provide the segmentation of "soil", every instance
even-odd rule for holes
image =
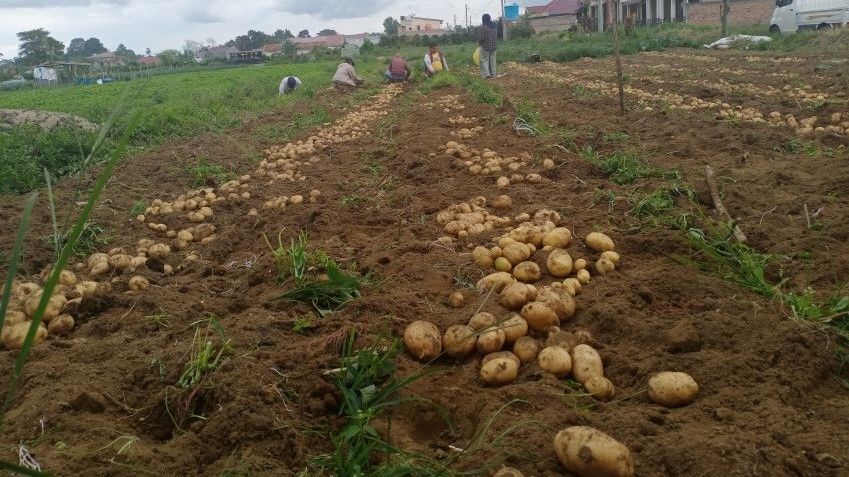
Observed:
[[[35,124],[45,130],[49,130],[59,127],[76,127],[88,131],[97,131],[97,125],[92,123],[84,118],[64,113],[51,112],[36,110],[4,109],[0,109],[0,129],[4,129],[27,124]]]
[[[496,81],[508,98],[503,108],[478,104],[462,89],[441,89],[424,96],[406,90],[393,100],[388,117],[370,123],[371,134],[322,149],[303,184],[254,182],[247,203],[215,208],[216,242],[196,247],[202,259],[183,263],[184,253],[168,257],[177,270],[172,276],[144,269],[153,286],[143,294],[124,292],[128,276],[118,277],[112,296],[89,302],[79,311],[75,331],[35,347],[5,421],[0,458],[13,462],[22,441],[45,470],[65,475],[317,475],[311,459],[331,451],[330,435],[340,428],[339,397],[324,371],[338,367],[340,342],[355,329],[363,346],[390,332],[399,337],[408,323],[423,318],[441,327],[467,322],[478,309],[505,314],[495,301],[463,285],[486,274],[471,261],[470,249],[501,233],[493,231],[445,245],[435,214],[454,203],[506,194],[514,200],[510,215],[547,208],[557,210],[576,238],[598,229],[611,235],[624,259],[616,272],[595,278],[577,298],[578,312],[563,328],[590,330],[618,399],[599,404],[534,365],[522,366],[518,381],[502,387],[484,387],[478,378],[479,358],[436,361],[431,372],[405,389],[403,394],[427,398],[393,408],[389,438],[397,447],[440,459],[466,449],[454,468],[488,474],[503,462],[531,476],[568,475],[551,450],[554,433],[569,425],[592,425],[626,444],[634,454],[638,476],[848,475],[849,390],[841,385],[835,340],[791,319],[788,310],[713,273],[681,262],[683,257],[698,261],[681,231],[642,222],[631,215],[629,197],[673,181],[651,178],[619,187],[575,151],[590,145],[604,155],[621,149],[639,152],[655,167],[679,170],[708,215],[713,213],[702,168],[708,163],[717,170],[725,204],[757,250],[777,256],[770,273],[798,291],[810,286],[823,298],[849,282],[849,168],[845,136],[822,133],[800,138],[792,131],[763,124],[718,122],[713,111],[648,110],[630,101],[626,117],[616,116],[616,98],[577,91],[572,85],[542,79],[543,72],[611,82],[611,60],[507,68],[508,74]],[[201,157],[239,173],[252,173],[265,146],[256,131],[266,123],[286,123],[297,111],[279,111],[223,135],[209,135],[168,144],[120,164],[95,214],[110,229],[110,247],[134,248],[140,238],[161,238],[128,215],[136,200],[171,200],[193,186],[184,168]],[[845,100],[837,96],[842,79],[822,72],[823,58],[805,57],[779,63],[774,56],[727,52],[679,52],[626,57],[625,68],[632,86],[649,90],[648,76],[668,70],[664,90],[770,110],[795,110],[779,96],[717,92],[693,87],[689,80],[744,82],[763,87],[788,81],[769,74],[779,70],[833,96],[816,114],[849,113]],[[302,230],[309,232],[311,247],[377,277],[362,297],[305,332],[295,332],[292,324],[310,308],[273,300],[286,288],[276,282],[276,264],[263,236],[286,243]],[[187,418],[178,429],[173,419],[184,394],[173,394],[195,336],[194,323],[212,315],[220,321],[236,352],[210,376],[193,412],[203,418]],[[545,177],[541,184],[515,183],[503,190],[495,187],[495,176],[471,175],[438,149],[451,139],[508,156],[533,155],[531,170]],[[645,392],[649,376],[663,370],[688,372],[701,386],[696,401],[671,410],[651,403]],[[554,147],[556,135],[518,136],[511,128],[516,103],[532,100],[555,132],[568,131],[576,149]],[[49,215],[42,200],[30,234],[22,276],[37,275],[51,260],[51,251],[37,238],[50,232]],[[1,249],[9,250],[24,199],[0,198]],[[264,211],[264,201],[320,188],[318,203]],[[97,170],[58,184],[59,203],[77,203],[74,191],[92,184]],[[456,139],[448,119],[461,113],[486,129],[470,139]],[[314,98],[337,118],[357,108],[329,90]],[[396,363],[400,377],[419,371],[423,365],[402,354]],[[820,152],[813,158],[784,147],[793,140],[814,144]],[[7,383],[16,352],[0,352],[0,378]],[[745,72],[735,78],[714,68],[692,69],[699,61]],[[466,306],[451,309],[446,297],[455,290],[464,293]],[[568,247],[573,256],[592,258],[578,238]],[[612,191],[617,198],[609,208],[598,191]],[[168,323],[160,327],[147,316],[167,313]],[[455,96],[461,108],[436,105]],[[554,159],[557,168],[540,168],[543,159]],[[257,217],[245,216],[251,206],[261,210]]]

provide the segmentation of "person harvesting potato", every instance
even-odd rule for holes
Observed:
[[[355,64],[353,58],[345,58],[343,63],[338,66],[332,81],[336,89],[343,91],[350,91],[363,84],[363,79],[358,76],[354,68]]]
[[[439,72],[448,70],[448,65],[444,54],[438,47],[437,43],[431,43],[429,46],[429,50],[424,59],[424,70],[426,75],[430,77]]]
[[[302,84],[302,81],[298,77],[292,76],[288,76],[283,78],[279,86],[278,90],[280,95],[289,94],[293,92],[296,88]]]
[[[406,61],[398,51],[391,60],[385,75],[386,79],[391,83],[397,83],[406,81],[411,77],[412,72]]]
[[[492,78],[496,77],[496,60],[497,38],[497,25],[492,20],[489,14],[482,15],[482,25],[478,31],[478,44],[480,47],[480,60],[481,76],[484,78]]]

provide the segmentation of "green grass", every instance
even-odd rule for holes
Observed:
[[[696,199],[696,194],[689,187],[677,184],[669,186],[660,186],[650,193],[632,198],[632,205],[631,214],[639,218],[648,218],[646,217],[661,218],[673,211],[679,198],[685,198],[694,202]]]
[[[257,135],[262,139],[269,142],[283,142],[290,141],[303,133],[306,129],[328,123],[332,120],[328,111],[321,107],[317,107],[306,113],[296,113],[291,121],[284,123],[269,123],[260,127],[257,131]]]
[[[89,255],[93,253],[103,246],[109,244],[109,239],[106,229],[97,222],[91,221],[83,224],[79,237],[70,251],[74,257],[81,257]],[[56,244],[56,248],[57,252],[70,242],[70,232],[42,237],[44,242],[51,245]]]
[[[136,201],[130,209],[129,211],[129,215],[132,219],[140,215],[143,215],[147,209],[148,206],[146,202],[142,201]]]
[[[156,313],[158,314],[149,315],[145,317],[151,321],[155,325],[160,328],[169,328],[169,322],[170,318],[167,314],[163,313]]]
[[[783,144],[774,148],[775,152],[785,152],[791,154],[801,154],[811,158],[819,157],[820,153],[819,146],[814,142],[808,141],[804,141],[794,138]]]
[[[187,167],[187,172],[192,179],[192,185],[196,187],[204,186],[210,179],[220,184],[233,178],[235,174],[225,169],[222,165],[210,162],[204,158],[200,158],[194,165]]]
[[[595,150],[591,147],[587,147],[582,150],[581,154],[583,158],[599,167],[604,174],[617,184],[622,185],[631,184],[642,178],[653,177],[676,180],[681,178],[680,172],[674,171],[670,171],[648,166],[641,157],[634,153],[619,151],[607,156],[602,156]]]
[[[516,106],[516,119],[520,121],[530,129],[534,135],[544,135],[551,132],[551,127],[543,121],[540,111],[535,103],[528,99],[522,99]]]
[[[494,106],[501,106],[503,103],[503,96],[499,88],[491,82],[485,80],[476,75],[449,71],[440,74],[430,79],[424,81],[419,85],[418,90],[420,93],[425,94],[450,86],[460,87],[466,90],[472,96],[475,101]]]
[[[232,352],[232,347],[220,323],[214,317],[210,317],[203,321],[207,323],[206,329],[202,333],[200,325],[196,326],[190,356],[185,365],[182,373],[176,384],[178,388],[193,389],[202,384],[208,376],[221,366]],[[213,336],[218,336],[218,342],[213,342]]]

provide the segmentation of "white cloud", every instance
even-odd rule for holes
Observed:
[[[96,4],[127,5],[131,0],[0,0],[0,7],[5,8],[42,8],[65,7],[69,7],[90,6]]]
[[[357,1],[335,0],[313,0],[309,1],[299,0],[279,0],[275,2],[276,4],[276,9],[298,15],[306,14],[315,16],[321,19],[332,20],[346,18],[359,18],[368,17],[380,12],[386,7],[392,3],[392,0],[361,0]]]
[[[212,13],[208,7],[204,5],[197,5],[199,6],[189,8],[181,13],[181,18],[189,23],[217,23],[225,21],[222,17],[216,14]]]

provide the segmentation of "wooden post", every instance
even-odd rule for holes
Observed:
[[[721,20],[721,33],[722,37],[727,36],[727,25],[728,15],[730,11],[730,4],[729,0],[723,0],[720,8]]]
[[[505,9],[504,0],[501,0],[501,9],[502,31],[503,41],[506,42],[508,38],[507,26],[507,22]]]
[[[617,79],[619,95],[619,109],[621,117],[625,115],[624,92],[624,77],[621,56],[621,48],[618,29],[618,23],[615,16],[611,15],[613,19],[611,24],[613,35]],[[608,9],[612,15],[613,9],[613,0],[608,0]]]

